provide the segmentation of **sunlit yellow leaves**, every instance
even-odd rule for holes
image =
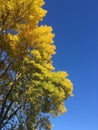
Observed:
[[[3,27],[5,30],[8,29],[17,29],[17,26],[18,24],[21,25],[25,23],[30,24],[32,24],[32,27],[38,26],[39,21],[41,21],[46,14],[47,11],[41,7],[44,5],[44,1],[42,0],[28,0],[30,1],[24,0],[16,0],[18,1],[12,0],[3,0],[5,1],[0,0],[0,19],[1,23],[0,21],[0,26],[2,26],[1,24],[4,23],[3,25]]]
[[[41,60],[41,55],[39,51],[40,50],[34,50],[32,51],[31,52],[34,59],[35,57],[35,60]]]
[[[7,36],[9,40],[9,41],[13,42],[17,42],[19,38],[18,37],[17,35],[11,35],[10,32]]]
[[[43,66],[48,70],[53,71],[55,69],[51,63],[44,63]]]
[[[68,94],[72,96],[73,94],[72,95],[73,87],[73,86],[70,80],[68,79],[67,79],[63,82],[61,83],[64,85],[66,90],[67,90]],[[64,83],[65,84],[63,84],[63,83]]]
[[[9,10],[13,10],[14,3],[12,1],[8,1],[6,4],[6,5],[8,9]]]
[[[40,113],[49,113],[53,115],[54,116],[60,115],[67,111],[64,105],[64,100],[68,98],[70,96],[72,96],[73,89],[73,85],[69,79],[68,80],[68,76],[67,72],[61,71],[57,71],[56,73],[54,66],[53,67],[52,57],[55,53],[56,47],[54,44],[54,37],[53,30],[51,26],[42,25],[40,26],[39,22],[44,19],[42,18],[46,15],[47,11],[41,7],[44,5],[44,0],[0,0],[0,58],[3,57],[4,62],[1,68],[0,69],[4,71],[7,66],[10,65],[8,69],[7,71],[8,71],[5,77],[3,82],[9,82],[8,89],[14,82],[16,83],[14,87],[13,93],[13,97],[17,103],[22,104],[23,102],[31,105],[30,112],[34,111],[33,112],[34,114],[29,115],[31,125],[30,129],[34,129],[32,127],[32,117],[36,118]],[[10,64],[13,60],[14,62],[11,66]],[[6,56],[4,57],[3,55],[5,52]],[[12,98],[10,96],[9,100]],[[23,99],[20,101],[21,97]],[[22,93],[21,95],[20,97],[20,93]]]

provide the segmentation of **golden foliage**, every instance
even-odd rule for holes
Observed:
[[[29,119],[29,124],[26,124],[28,128],[30,128],[34,129],[33,124],[37,122],[31,121],[34,117],[36,118],[41,112],[45,113],[49,113],[55,116],[59,115],[65,112],[66,110],[65,106],[64,105],[64,100],[68,98],[68,97],[72,95],[73,87],[72,83],[71,82],[68,78],[68,74],[67,73],[62,71],[56,72],[51,59],[53,54],[55,54],[55,50],[56,48],[53,41],[54,35],[52,32],[52,27],[44,25],[38,26],[39,22],[42,21],[47,12],[46,10],[41,7],[45,4],[43,0],[0,0],[0,63],[3,65],[0,65],[0,82],[2,86],[0,86],[0,95],[4,94],[4,98],[6,95],[7,91],[10,91],[12,85],[13,86],[14,86],[13,90],[13,94],[10,94],[7,100],[10,102],[11,101],[17,102],[17,104],[22,106],[27,103],[29,103],[31,107],[30,108],[30,113],[25,112],[27,116],[30,120]],[[12,112],[12,110],[10,107],[9,111]],[[32,117],[31,114],[32,112]],[[28,125],[31,124],[30,126]]]

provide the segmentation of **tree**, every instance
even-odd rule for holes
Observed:
[[[56,116],[60,115],[66,111],[64,104],[64,100],[66,100],[70,95],[71,97],[73,88],[71,81],[67,78],[68,74],[64,71],[60,71],[56,72],[53,66],[51,58],[54,53],[55,55],[55,46],[53,41],[54,35],[52,32],[52,27],[44,25],[39,26],[39,22],[43,20],[43,18],[46,14],[47,11],[42,8],[44,4],[44,0],[0,0],[0,130],[6,129],[25,130],[39,130],[43,129],[47,130],[51,130],[51,124],[49,120],[49,115]]]

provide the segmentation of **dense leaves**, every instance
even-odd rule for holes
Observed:
[[[44,16],[45,16],[47,11],[42,8],[44,4],[44,0],[0,0],[0,129],[30,130],[39,130],[43,129],[47,130],[51,130],[52,126],[49,120],[49,113],[53,116],[57,116],[63,114],[66,110],[65,105],[64,107],[64,102],[68,97],[72,95],[72,90],[73,90],[71,81],[67,78],[68,74],[62,71],[56,72],[55,71],[51,58],[54,53],[55,55],[55,46],[53,41],[54,35],[52,32],[52,27],[44,25],[40,26],[38,25],[40,21],[42,21]]]

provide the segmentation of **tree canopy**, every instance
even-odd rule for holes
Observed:
[[[41,7],[45,4],[43,0],[0,0],[0,129],[5,130],[3,129],[28,130],[40,130],[42,129],[47,130],[51,130],[52,126],[49,120],[49,114],[54,117],[63,114],[66,110],[64,102],[68,97],[72,95],[73,86],[71,82],[68,78],[68,74],[63,71],[58,71],[56,72],[51,59],[53,54],[55,54],[55,50],[56,48],[53,41],[54,35],[52,32],[52,27],[44,25],[39,25],[39,22],[42,21],[47,12],[46,10]]]

